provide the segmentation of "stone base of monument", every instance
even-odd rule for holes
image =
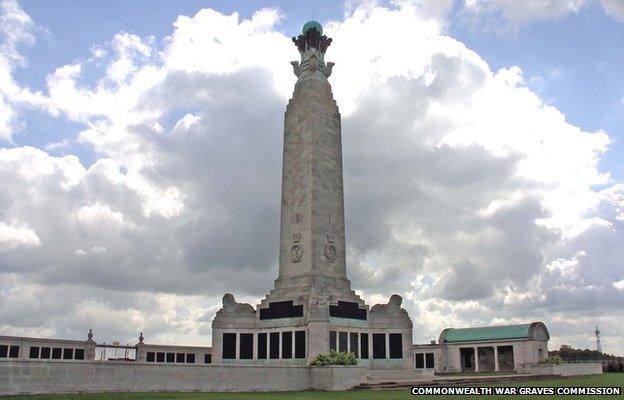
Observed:
[[[334,295],[322,292],[314,296],[289,296],[290,301],[278,296],[274,302],[271,295],[255,308],[248,304],[237,303],[231,293],[223,296],[223,306],[217,313],[213,321],[212,361],[216,364],[279,365],[309,365],[318,354],[325,354],[332,350],[354,353],[358,359],[358,365],[371,370],[413,370],[412,351],[412,323],[406,311],[401,308],[402,297],[393,294],[388,303],[375,305],[370,309],[354,293],[351,297]]]
[[[366,381],[368,375],[368,371],[366,368],[357,366],[330,366],[314,367],[310,367],[310,381],[311,389],[316,390],[349,390],[361,384]]]

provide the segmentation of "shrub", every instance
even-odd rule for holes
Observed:
[[[338,352],[335,350],[330,350],[329,354],[319,354],[311,363],[311,365],[316,366],[339,365],[357,365],[357,359],[354,353],[348,352]]]
[[[603,364],[603,372],[613,372],[615,373],[620,372],[624,372],[624,362],[620,361],[609,361]]]
[[[554,356],[550,356],[539,361],[540,364],[552,364],[559,365],[563,364],[563,362],[562,358],[556,355]]]

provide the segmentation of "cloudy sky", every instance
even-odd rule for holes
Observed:
[[[325,58],[337,63],[330,81],[343,118],[348,270],[353,286],[371,304],[384,301],[393,293],[400,293],[414,322],[414,341],[426,342],[437,337],[442,328],[543,320],[552,331],[551,349],[563,344],[594,348],[593,327],[601,326],[605,351],[624,354],[624,120],[624,1],[608,0],[448,0],[312,2],[266,1],[57,1],[52,8],[47,1],[0,1],[0,334],[85,338],[90,327],[98,341],[135,343],[140,330],[149,342],[210,345],[210,324],[225,291],[254,304],[268,292],[277,274],[277,265],[283,113],[295,81],[289,62],[299,58],[291,39],[308,19],[317,19],[334,40]]]

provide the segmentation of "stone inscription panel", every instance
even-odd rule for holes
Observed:
[[[389,358],[396,359],[403,358],[402,333],[389,333]]]
[[[360,338],[360,358],[363,359],[368,359],[369,357],[368,338],[368,334],[366,333],[361,333]]]
[[[253,359],[253,333],[240,333],[240,359]]]
[[[350,302],[338,301],[338,305],[329,305],[330,316],[333,317],[345,318],[354,319],[365,320],[367,319],[366,310],[359,308],[357,303]]]
[[[382,333],[380,334],[375,333],[372,335],[373,343],[373,359],[386,359],[386,335]]]
[[[258,333],[258,346],[257,355],[258,359],[266,359],[267,357],[267,333]]]
[[[295,334],[295,358],[306,358],[306,350],[305,345],[306,331],[296,331]]]
[[[279,359],[279,355],[280,351],[279,349],[280,337],[280,333],[278,332],[271,332],[270,335],[270,358],[273,359]]]
[[[303,305],[294,306],[292,301],[284,301],[282,302],[273,302],[269,303],[269,307],[265,309],[260,309],[260,319],[263,320],[269,319],[288,318],[303,317]]]
[[[236,333],[223,333],[223,339],[222,344],[223,348],[222,353],[222,359],[236,359]]]

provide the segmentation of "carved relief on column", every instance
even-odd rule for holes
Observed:
[[[302,260],[303,254],[303,247],[301,243],[301,234],[296,232],[293,236],[293,245],[291,249],[291,261],[294,263],[298,263]]]
[[[336,249],[334,245],[334,239],[333,235],[327,235],[327,243],[325,244],[324,253],[327,260],[331,263],[335,263],[337,254]]]

